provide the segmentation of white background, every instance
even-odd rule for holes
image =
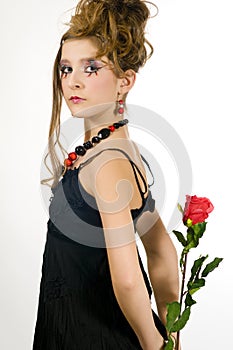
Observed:
[[[155,55],[139,75],[137,83],[129,98],[128,102],[147,107],[158,113],[174,127],[184,142],[192,162],[194,182],[192,194],[209,197],[216,208],[208,220],[208,227],[199,249],[191,256],[208,253],[211,259],[217,256],[225,258],[219,268],[208,277],[206,287],[196,295],[197,304],[193,309],[190,321],[182,333],[183,350],[215,350],[231,348],[232,278],[232,177],[231,162],[233,158],[230,154],[232,133],[230,123],[233,115],[232,92],[233,70],[232,34],[233,29],[231,1],[202,0],[157,0],[160,11],[158,17],[150,21],[148,28],[149,38],[155,47]],[[51,107],[51,70],[61,35],[64,31],[63,21],[70,17],[64,13],[77,3],[72,0],[26,0],[18,1],[1,2],[1,49],[0,64],[1,70],[0,89],[1,103],[0,111],[1,119],[1,201],[0,290],[0,349],[5,350],[31,350],[37,307],[42,259],[46,232],[47,215],[42,204],[40,192],[40,168],[43,154],[47,139]]]

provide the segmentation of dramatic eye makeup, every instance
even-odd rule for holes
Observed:
[[[92,75],[93,74],[98,75],[98,71],[107,65],[102,62],[102,61],[94,59],[86,59],[82,61],[83,63],[80,67],[80,71],[84,72],[84,73],[88,74],[88,77]],[[73,72],[73,68],[71,66],[68,62],[61,60],[60,65],[59,63],[60,68],[61,76],[64,77]]]
[[[66,75],[72,72],[74,70],[69,66],[64,64],[60,64],[60,71],[62,76]]]
[[[99,70],[103,68],[103,65],[101,61],[94,60],[90,60],[85,62],[83,68],[85,73],[88,73],[88,76],[92,75],[94,72],[97,76]]]

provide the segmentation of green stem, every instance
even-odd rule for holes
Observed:
[[[180,309],[179,318],[180,318],[182,311],[182,306],[184,294],[185,279],[186,273],[187,261],[187,257],[188,253],[185,253],[184,256],[184,260],[182,274],[182,283],[181,287],[180,302]],[[179,350],[180,342],[180,331],[178,331],[177,334],[177,338],[175,350]]]

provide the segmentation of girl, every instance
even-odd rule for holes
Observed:
[[[34,339],[33,350],[129,350],[133,349],[156,350],[162,349],[167,338],[164,325],[166,321],[166,303],[178,300],[178,290],[179,284],[176,251],[155,208],[155,203],[150,192],[142,159],[137,146],[130,138],[127,127],[128,120],[124,118],[125,103],[127,95],[134,85],[137,73],[154,51],[151,45],[145,38],[145,26],[150,14],[146,2],[138,0],[117,1],[113,0],[81,0],[78,4],[74,15],[71,19],[68,31],[63,35],[54,66],[53,99],[53,109],[49,135],[49,155],[53,170],[52,197],[46,244],[44,252],[38,311]],[[84,143],[68,153],[62,165],[54,146],[59,143],[60,115],[63,97],[73,117],[84,118]],[[139,234],[146,251],[150,281],[145,273],[135,240],[135,231]],[[159,317],[152,310],[150,300],[152,291],[150,283],[154,291]],[[150,47],[151,51],[148,55],[146,44]]]

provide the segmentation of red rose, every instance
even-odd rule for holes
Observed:
[[[186,200],[183,217],[183,222],[186,223],[188,219],[192,220],[192,225],[196,225],[195,224],[204,222],[208,217],[208,214],[212,212],[214,208],[213,204],[212,204],[208,198],[202,197],[197,197],[196,195],[192,196],[186,195]]]

